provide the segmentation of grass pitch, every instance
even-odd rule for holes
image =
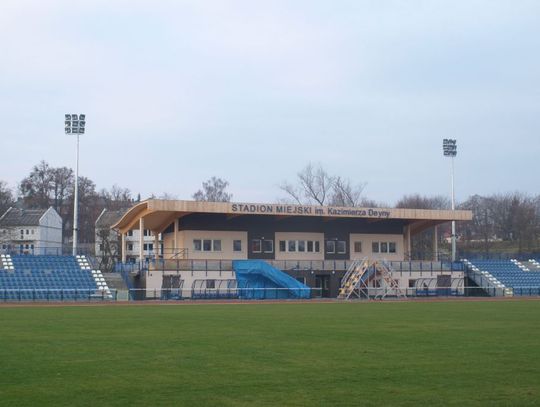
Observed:
[[[341,303],[155,306],[37,307],[0,308],[0,406],[343,406],[374,405],[540,405],[540,301],[495,302],[385,303]]]

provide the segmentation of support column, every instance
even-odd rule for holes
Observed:
[[[154,231],[153,233],[155,234],[154,237],[154,258],[157,260],[159,257],[160,252],[159,249],[159,235],[158,233]]]
[[[139,261],[141,264],[144,260],[144,219],[140,217],[139,224]]]
[[[434,226],[433,239],[433,261],[438,261],[438,227],[436,226]]]
[[[121,233],[121,259],[122,263],[126,263],[126,233]]]
[[[407,249],[409,260],[411,260],[411,247],[412,249],[411,240],[410,225],[409,225],[405,228],[407,228],[406,235],[407,233]]]
[[[174,246],[171,255],[171,257],[176,255],[178,252],[178,236],[177,238],[178,230],[178,219],[175,219],[174,223],[173,244]]]

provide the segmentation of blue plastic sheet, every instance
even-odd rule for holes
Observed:
[[[232,265],[237,277],[239,297],[245,299],[308,299],[311,295],[311,289],[277,268],[275,268],[263,260],[235,260]]]

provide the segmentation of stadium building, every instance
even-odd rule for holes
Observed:
[[[121,236],[122,261],[127,262],[127,237],[131,230],[138,229],[141,240],[145,230],[150,230],[156,238],[155,247],[159,247],[157,236],[161,235],[163,240],[161,252],[141,267],[139,285],[155,295],[162,295],[161,290],[189,290],[192,296],[202,295],[211,289],[218,295],[233,292],[233,296],[237,295],[236,289],[312,289],[322,297],[360,297],[364,295],[375,296],[399,296],[411,288],[436,289],[440,287],[456,290],[463,288],[464,274],[462,268],[453,269],[452,264],[438,260],[438,226],[449,221],[467,221],[473,219],[470,211],[431,210],[384,208],[352,208],[283,204],[228,203],[161,200],[148,200],[131,207],[113,227]],[[433,254],[423,261],[410,261],[412,237],[429,228],[433,229]],[[144,258],[142,251],[138,257]]]

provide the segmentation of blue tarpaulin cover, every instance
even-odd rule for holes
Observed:
[[[238,290],[240,298],[263,299],[306,298],[310,298],[310,288],[282,271],[274,267],[262,260],[235,260],[233,263],[233,268],[236,274],[238,286]]]

